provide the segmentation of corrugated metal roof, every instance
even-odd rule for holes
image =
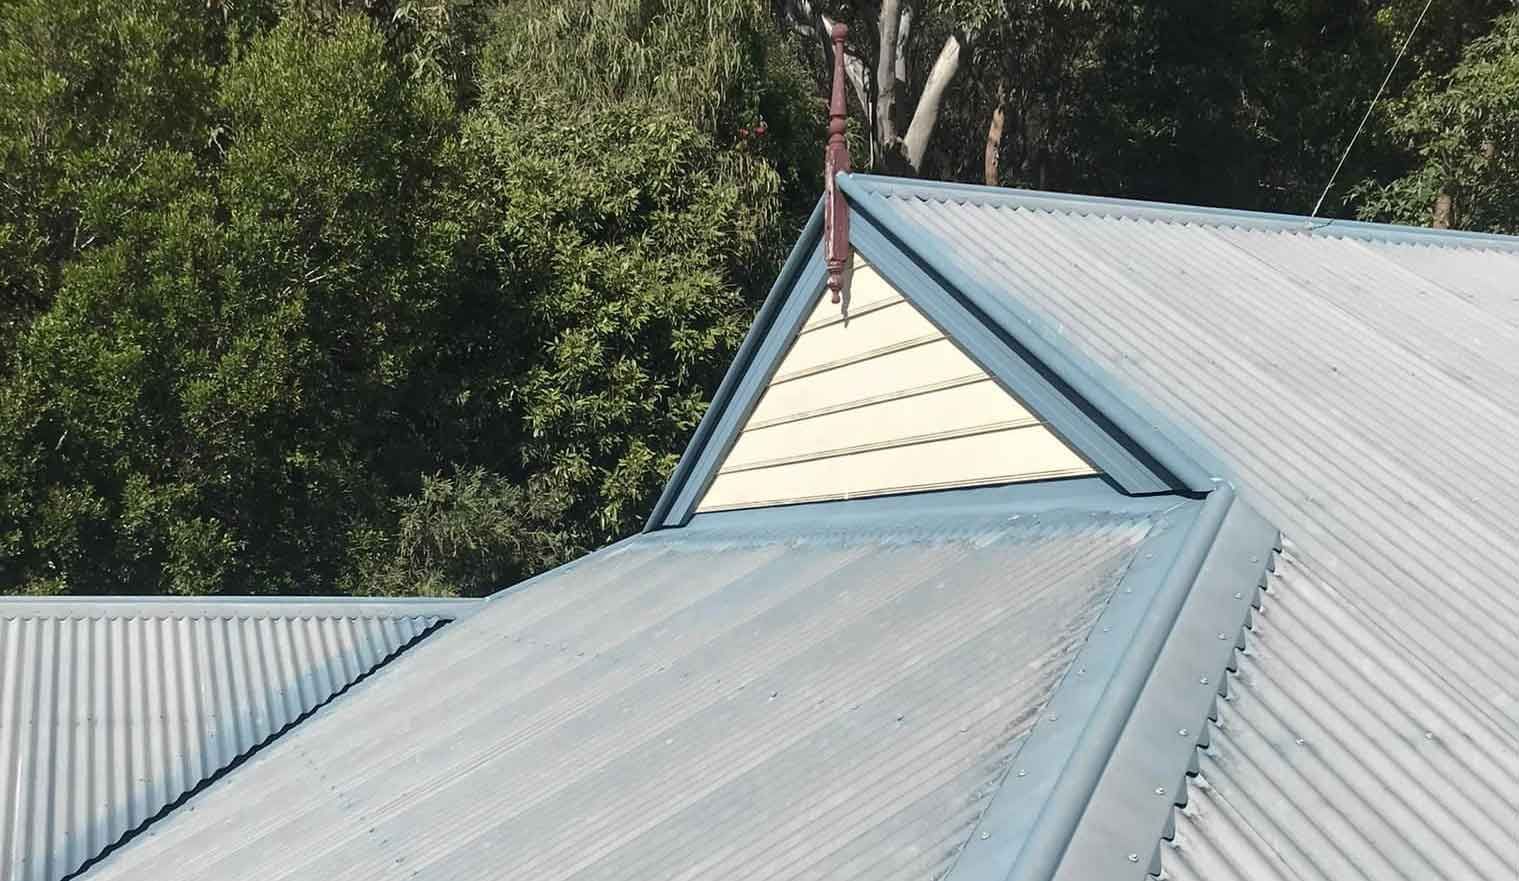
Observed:
[[[992,489],[919,497],[991,499],[980,507],[924,511],[909,497],[700,515],[684,528],[644,534],[506,592],[253,758],[185,811],[177,812],[91,870],[89,878],[218,879],[542,878],[933,878],[953,864],[1016,751],[1162,511],[1177,500],[1118,500],[1120,511],[1018,510]],[[804,508],[826,509],[830,516],[807,519]]]
[[[57,599],[0,599],[0,876],[10,881],[57,881],[369,671],[437,624],[478,605],[470,602],[386,600],[61,598]]]
[[[1519,878],[1519,655],[1511,650],[1519,553],[1519,475],[1513,467],[1519,427],[1519,240],[1346,224],[1308,228],[1306,220],[970,188],[924,187],[854,176],[855,205],[912,226],[911,246],[928,261],[948,265],[1038,314],[1037,332],[1077,351],[1198,441],[1254,505],[1282,529],[1289,544],[1249,647],[1164,866],[1183,879],[1274,879]]]

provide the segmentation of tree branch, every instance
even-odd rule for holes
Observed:
[[[947,38],[931,69],[903,143],[905,160],[914,173],[918,173],[942,107],[944,94],[959,69],[965,36],[957,33]]]
[[[898,0],[881,0],[878,21],[879,44],[876,68],[876,85],[875,122],[876,134],[880,143],[888,148],[897,141],[895,121],[895,106],[897,90],[896,62],[901,10]]]
[[[832,70],[832,55],[831,34],[834,20],[816,10],[808,0],[785,0],[782,16],[793,31],[803,38],[816,40],[823,50],[826,68]],[[868,111],[871,105],[868,96],[864,61],[846,52],[845,59],[845,70],[861,107]]]
[[[897,81],[904,84],[908,82],[910,78],[908,47],[910,38],[912,19],[912,7],[904,7],[901,12],[900,21],[895,50],[896,55],[895,74]]]

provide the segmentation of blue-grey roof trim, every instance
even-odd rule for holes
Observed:
[[[1035,400],[1025,401],[1058,432],[1132,493],[1175,490],[1206,494],[1212,487],[1214,472],[1199,463],[1191,448],[1177,442],[1176,436],[1149,410],[1122,393],[1122,386],[1045,329],[1037,316],[1010,297],[984,286],[935,249],[914,247],[923,238],[915,225],[896,215],[882,198],[870,198],[888,192],[887,179],[841,174],[840,186],[849,197],[853,214],[863,216],[890,237],[891,243],[927,272],[899,287],[909,299],[938,297],[959,303],[1005,333],[1004,350],[1015,352],[1075,407],[1041,412]],[[864,246],[869,240],[871,227],[856,223],[850,236]],[[890,193],[911,192],[912,184],[898,183]],[[1136,468],[1148,472],[1149,480],[1136,476]],[[1020,379],[1003,375],[1000,380]]]
[[[909,518],[924,523],[941,523],[963,518],[992,515],[1042,515],[1065,511],[1135,514],[1158,513],[1177,505],[1176,498],[1161,496],[1126,496],[1116,493],[1110,484],[1098,476],[1071,478],[841,500],[707,512],[694,516],[683,530],[692,533],[739,529],[751,535],[810,534],[819,527],[843,527],[872,522],[900,523]]]
[[[1185,803],[1184,775],[1195,768],[1197,748],[1206,745],[1206,726],[1232,660],[1278,535],[1225,484],[1198,502],[1177,510],[1146,541],[1111,602],[1012,765],[1006,778],[946,881],[1070,881],[1093,878],[1142,878],[1145,872],[1158,873],[1159,842],[1169,829],[1173,803]]]
[[[675,873],[728,876],[759,866],[778,878],[799,861],[830,877],[852,867],[863,877],[929,878],[954,861],[1022,739],[1162,519],[1188,520],[1202,503],[1174,497],[1127,498],[1094,479],[793,506],[782,510],[698,513],[685,528],[648,532],[503,594],[389,675],[373,680],[212,789],[206,798],[95,868],[96,877],[256,877],[278,867],[304,874],[370,876],[392,864],[439,877],[495,877],[509,864],[531,872],[570,875],[564,855],[585,848],[604,878]],[[805,794],[807,769],[846,768],[816,796]],[[1076,614],[1050,618],[1026,605],[1043,594]],[[798,721],[821,728],[795,743],[771,734]],[[480,683],[490,683],[491,701],[456,700]],[[1033,658],[1017,654],[1039,639],[1055,646]],[[710,777],[734,780],[726,791],[701,792]],[[386,737],[399,711],[409,737]],[[691,773],[700,785],[660,782]],[[652,761],[674,769],[640,776]],[[999,615],[1014,631],[991,630]]]
[[[1004,332],[973,299],[958,297],[953,286],[939,282],[943,276],[928,259],[910,251],[900,234],[894,236],[877,218],[884,212],[872,212],[852,202],[851,241],[882,275],[1007,391],[1017,397],[1065,442],[1129,494],[1166,492],[1176,489],[1206,490],[1208,484],[1192,485],[1173,476],[1171,470],[1154,459],[1146,447],[1127,442],[1126,436],[1115,431],[1101,410],[1091,407],[1083,394],[1049,366],[1053,352],[1036,353],[1014,335]]]
[[[880,212],[866,212],[851,204],[851,241],[885,278],[1009,392],[1020,399],[1059,436],[1125,493],[1207,492],[1212,486],[1209,472],[1164,439],[1166,435],[1109,392],[1102,382],[1068,363],[1058,346],[1036,334],[1014,332],[1006,316],[989,317],[987,313],[1006,310],[1005,297],[965,295],[974,286],[964,280],[957,286],[945,280],[949,273],[902,244],[902,234],[881,223]],[[822,291],[825,274],[820,247],[821,213],[816,210],[782,270],[704,416],[647,521],[645,531],[686,525]],[[1129,420],[1127,427],[1112,415]]]
[[[1217,699],[1227,693],[1228,673],[1237,670],[1236,653],[1245,649],[1246,633],[1281,539],[1277,530],[1231,490],[1211,494],[1208,502],[1226,508],[1199,565],[1191,574],[1184,604],[1160,634],[1160,642],[1136,698],[1080,820],[1072,832],[1064,859],[1053,874],[1014,871],[1008,881],[1082,881],[1092,878],[1136,879],[1161,874],[1161,840],[1175,838],[1174,808],[1187,806],[1187,776],[1199,773],[1198,750],[1208,745],[1210,725],[1218,720]]]
[[[773,348],[787,344],[794,333],[772,332],[775,326],[805,321],[805,311],[798,322],[796,298],[789,296],[797,285],[822,287],[822,269],[820,243],[823,221],[823,201],[819,200],[763,303],[710,404],[646,522],[645,532],[687,522],[764,388],[751,368],[757,363],[772,362],[762,378],[767,382],[778,361]]]
[[[961,856],[944,881],[1002,881],[1026,846],[1043,810],[1062,785],[1070,792],[1069,780],[1061,771],[1070,766],[1082,741],[1082,734],[1093,724],[1110,683],[1121,673],[1123,661],[1184,543],[1195,533],[1198,517],[1204,503],[1190,502],[1167,515],[1146,539],[1106,609],[1010,767],[1007,776],[980,819]]]
[[[903,197],[871,196],[920,229],[923,243],[1033,311],[1072,348],[1120,379],[1211,453],[1245,499],[1284,532],[1285,546],[1214,727],[1185,811],[1174,811],[1177,838],[1163,849],[1166,875],[1179,881],[1365,881],[1429,877],[1511,879],[1519,876],[1519,656],[1505,650],[1519,548],[1504,527],[1519,509],[1519,486],[1510,467],[1519,415],[1519,255],[1501,239],[1368,227],[1355,236],[1244,222],[1227,214],[1188,209],[1122,211],[1078,199],[998,204],[1006,193],[932,191],[904,181]]]
[[[467,616],[478,608],[482,600],[468,598],[305,596],[94,596],[60,595],[56,596],[0,596],[0,618],[28,617],[121,618],[148,616],[156,618],[177,617],[217,618],[240,617],[271,617],[288,618],[341,616],[347,618],[387,617],[430,617],[453,620]]]
[[[917,194],[927,199],[1118,217],[1178,223],[1304,233],[1316,236],[1441,247],[1472,248],[1519,252],[1519,236],[1411,226],[1201,206],[1192,206],[1121,198],[1047,192],[940,181],[912,180],[857,173],[840,176],[858,192],[865,191],[902,195]]]

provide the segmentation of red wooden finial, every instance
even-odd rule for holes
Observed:
[[[848,28],[842,23],[836,23],[832,30],[834,62],[832,89],[829,111],[829,136],[825,157],[825,256],[827,268],[827,286],[832,293],[830,302],[839,303],[851,257],[848,226],[848,208],[843,195],[836,186],[835,175],[850,171],[849,155],[845,140],[845,54],[844,43]]]

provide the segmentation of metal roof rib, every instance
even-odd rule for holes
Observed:
[[[1519,660],[1506,647],[1519,559],[1519,477],[1510,466],[1519,407],[1519,239],[846,175],[854,243],[886,279],[995,379],[1040,402],[1066,441],[1115,465],[1101,477],[692,515],[695,502],[823,283],[815,212],[643,533],[502,593],[408,657],[407,675],[374,677],[209,787],[194,811],[176,811],[89,869],[90,879],[439,878],[830,878],[1001,881],[1173,878],[1179,881],[1392,881],[1430,877],[1512,881],[1519,871]]]
[[[1088,405],[1115,428],[1116,434],[1133,442],[1164,471],[1175,489],[1203,493],[1212,489],[1211,475],[1189,452],[1132,401],[1125,399],[1104,374],[1083,358],[1075,357],[1056,335],[1045,330],[1039,317],[981,282],[961,264],[927,254],[915,247],[915,231],[898,212],[878,209],[879,200],[870,198],[869,187],[856,185],[853,176],[843,176],[840,184],[853,199],[851,206],[877,223],[953,290],[972,301],[983,314],[1002,319],[1000,327],[1031,356],[1031,360],[1058,377],[1075,399]]]
[[[264,877],[276,860],[286,873],[336,879],[411,876],[481,879],[532,873],[548,877],[758,877],[922,878],[953,864],[1053,693],[1066,691],[1071,665],[1142,621],[1145,593],[1127,594],[1137,555],[1180,543],[1151,537],[1162,521],[1183,532],[1202,503],[1173,498],[1129,499],[1092,480],[1067,483],[1067,494],[1029,485],[701,515],[684,528],[650,532],[499,596],[443,639],[418,648],[405,675],[370,682],[215,785],[194,813],[178,813],[93,869],[90,878]],[[217,832],[237,828],[236,843]]]
[[[1519,875],[1519,669],[1503,626],[1519,609],[1511,584],[1519,547],[1502,525],[1519,518],[1519,482],[1510,466],[1519,419],[1519,238],[1339,223],[1309,231],[1295,218],[855,178],[873,200],[910,227],[918,251],[957,266],[1036,313],[1073,349],[1155,407],[1286,536],[1287,546],[1212,738],[1162,861],[1169,876],[1185,879],[1386,879],[1416,877],[1510,879]]]
[[[185,801],[196,792],[437,627],[476,608],[476,601],[334,601],[318,598],[73,598],[0,598],[0,793],[0,874],[11,881],[56,881],[79,871]]]
[[[1076,662],[1077,675],[1067,676],[1014,762],[1019,771],[999,790],[947,881],[1048,881],[1054,879],[1118,878],[1159,871],[1159,841],[1173,828],[1172,805],[1186,805],[1185,775],[1197,773],[1197,749],[1208,745],[1208,726],[1239,649],[1277,540],[1275,530],[1224,486],[1210,494],[1191,522],[1148,550],[1125,579],[1122,592],[1132,608],[1111,610]]]

